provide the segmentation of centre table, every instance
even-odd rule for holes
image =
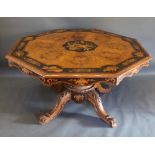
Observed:
[[[143,67],[148,66],[151,57],[136,39],[131,38],[108,32],[102,30],[90,29],[59,29],[46,32],[40,34],[27,36],[20,39],[6,57],[8,60],[10,66],[16,67],[26,74],[39,78],[45,86],[51,87],[60,92],[60,94],[54,107],[46,113],[40,116],[39,121],[41,124],[45,124],[59,115],[68,101],[73,100],[77,103],[82,103],[82,101],[87,100],[94,108],[100,118],[111,127],[116,127],[116,120],[108,114],[102,104],[102,102],[98,92],[103,93],[108,93],[113,87],[117,85],[126,77],[130,77],[137,72]]]

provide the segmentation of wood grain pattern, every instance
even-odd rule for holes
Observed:
[[[58,30],[49,32],[40,35],[36,35],[25,37],[19,41],[15,48],[11,52],[7,57],[9,59],[14,59],[17,63],[22,61],[23,65],[27,65],[30,67],[36,72],[39,70],[44,72],[44,76],[53,76],[53,73],[57,73],[58,76],[75,76],[73,75],[80,76],[84,74],[90,75],[86,73],[91,73],[95,75],[106,76],[112,76],[117,73],[124,71],[127,67],[128,70],[133,67],[137,65],[143,64],[145,62],[150,60],[150,56],[138,42],[134,39],[126,37],[103,31],[97,30]]]

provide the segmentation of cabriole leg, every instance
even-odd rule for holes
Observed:
[[[95,90],[88,92],[87,95],[87,99],[93,106],[96,111],[96,112],[101,119],[105,122],[111,127],[115,127],[116,126],[116,122],[115,118],[109,116],[107,112],[105,110],[102,104],[101,98],[99,96]]]
[[[39,120],[40,124],[45,124],[57,117],[63,109],[65,104],[71,99],[71,93],[68,91],[63,91],[65,92],[61,93],[57,100],[57,102],[53,109],[48,113],[47,113],[43,115],[41,115]]]

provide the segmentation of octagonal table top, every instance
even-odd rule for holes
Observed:
[[[151,57],[136,39],[131,38],[123,36],[100,30],[92,29],[63,29],[61,30],[55,30],[35,35],[28,36],[24,37],[18,41],[7,56],[7,60],[8,59],[19,65],[23,66],[28,69],[39,75],[46,77],[96,77],[116,77],[121,75],[135,68],[148,62],[151,58]]]

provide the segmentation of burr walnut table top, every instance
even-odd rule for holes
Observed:
[[[26,68],[43,77],[70,78],[79,78],[83,77],[87,78],[89,77],[93,78],[118,77],[127,73],[133,69],[137,67],[147,63],[150,59],[149,55],[136,39],[130,38],[104,31],[98,30],[76,29],[67,29],[65,30],[55,30],[36,35],[27,36],[18,41],[14,48],[11,51],[7,58],[12,61],[19,65],[23,66]]]

